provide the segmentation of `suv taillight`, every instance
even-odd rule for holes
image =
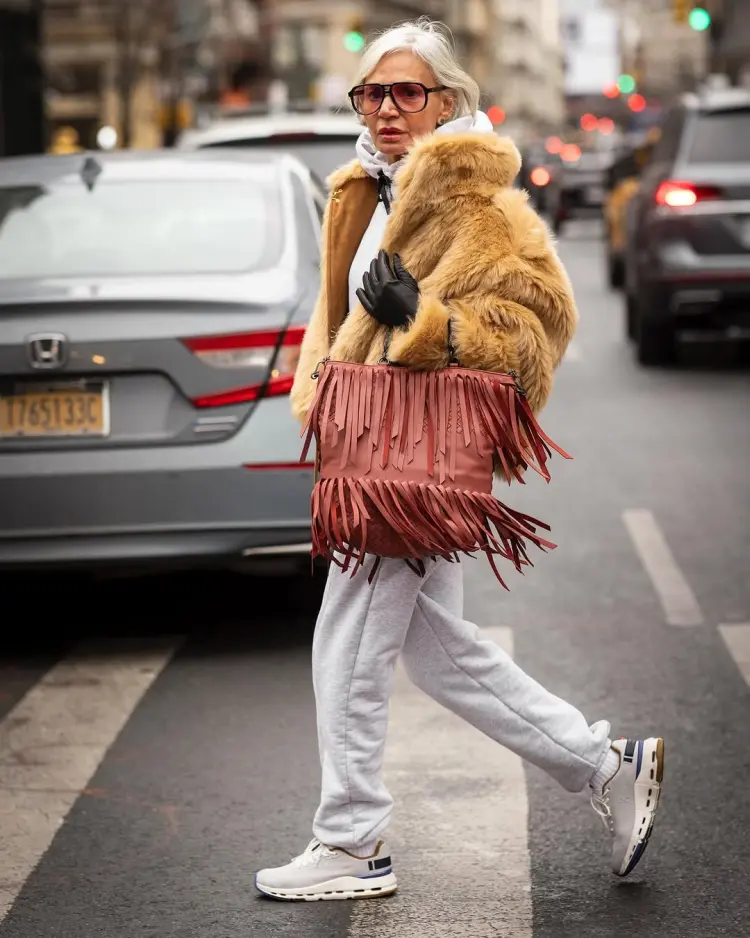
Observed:
[[[714,201],[722,198],[722,191],[717,187],[692,183],[687,181],[668,180],[661,183],[656,190],[655,199],[657,205],[673,208],[694,206],[698,201]]]
[[[216,368],[233,368],[250,367],[263,370],[268,378],[264,381],[192,399],[193,405],[200,408],[224,406],[254,401],[261,397],[270,397],[288,394],[291,390],[305,328],[301,326],[281,330],[189,338],[182,340],[186,347],[206,364]]]

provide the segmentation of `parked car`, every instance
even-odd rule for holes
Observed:
[[[638,360],[645,365],[665,364],[675,357],[677,335],[683,329],[712,331],[739,338],[750,333],[750,89],[709,90],[698,96],[686,96],[666,114],[660,139],[628,213],[628,238],[625,276],[627,332],[635,339]]]
[[[218,120],[206,128],[185,131],[178,140],[177,146],[185,151],[213,147],[230,147],[279,150],[297,157],[309,167],[319,181],[324,182],[331,172],[354,157],[354,144],[364,128],[353,114],[291,112],[244,117],[229,117]]]
[[[312,465],[300,463],[300,430],[290,413],[288,398],[302,337],[318,291],[321,218],[327,196],[299,159],[259,152],[211,150],[195,152],[130,152],[11,158],[0,163],[0,567],[111,562],[128,566],[170,561],[224,565],[272,558],[291,570],[310,561],[309,501],[313,482]]]
[[[594,218],[601,217],[605,192],[605,177],[612,160],[611,154],[606,151],[583,151],[578,160],[564,164],[562,174],[559,213],[557,228],[561,232],[564,223],[575,218]]]

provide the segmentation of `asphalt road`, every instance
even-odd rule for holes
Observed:
[[[682,364],[668,370],[641,370],[624,341],[620,300],[604,287],[600,242],[585,224],[565,237],[560,247],[577,291],[582,323],[542,423],[576,458],[553,465],[553,482],[514,490],[510,502],[550,521],[559,546],[523,578],[509,571],[510,594],[503,592],[480,561],[466,563],[467,615],[507,647],[532,675],[594,719],[609,719],[615,735],[662,735],[667,739],[665,793],[649,851],[633,876],[622,882],[608,872],[608,838],[584,796],[572,796],[420,695],[400,676],[394,702],[386,773],[397,800],[391,838],[401,889],[394,898],[355,903],[280,904],[255,896],[251,878],[256,867],[285,862],[308,842],[319,780],[309,659],[316,593],[307,584],[207,573],[109,582],[61,577],[3,579],[3,646],[0,659],[0,938],[168,938],[360,938],[459,936],[498,938],[747,938],[750,927],[750,371],[722,349],[686,347]]]

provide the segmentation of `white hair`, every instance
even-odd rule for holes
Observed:
[[[478,111],[480,99],[480,88],[476,81],[462,68],[456,57],[451,31],[445,24],[422,17],[416,21],[403,23],[382,33],[369,44],[363,53],[354,85],[362,84],[385,56],[396,52],[409,51],[421,58],[433,72],[438,85],[445,86],[447,95],[454,100],[453,118],[472,116]]]

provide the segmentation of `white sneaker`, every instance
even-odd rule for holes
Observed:
[[[314,838],[303,853],[284,866],[262,870],[256,874],[255,881],[256,888],[265,895],[281,900],[321,900],[369,898],[389,895],[396,891],[397,883],[392,867],[390,853],[384,841],[379,841],[373,855],[365,858],[356,858],[342,849],[328,847]]]
[[[623,877],[630,874],[642,857],[650,837],[661,792],[664,764],[664,743],[662,738],[635,740],[622,738],[613,742],[612,747],[620,756],[620,766],[611,778],[604,784],[601,792],[593,791],[590,801],[613,837],[612,869],[615,874]]]

